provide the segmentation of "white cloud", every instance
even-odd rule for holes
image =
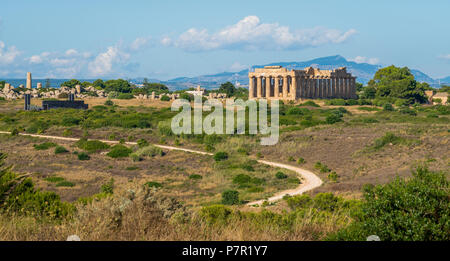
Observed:
[[[66,56],[74,56],[78,54],[78,51],[74,49],[69,49],[65,52]]]
[[[369,58],[362,56],[356,56],[355,58],[351,59],[349,59],[349,61],[353,61],[357,63],[366,63],[374,65],[379,63],[379,59],[377,58]]]
[[[88,66],[90,74],[93,76],[103,76],[108,74],[112,72],[113,66],[116,63],[124,62],[130,58],[129,54],[122,51],[116,46],[109,46],[106,51],[97,55],[94,61],[90,62]]]
[[[238,62],[236,62],[232,64],[229,69],[234,72],[235,71],[240,71],[249,67],[247,65],[243,65]]]
[[[265,49],[299,49],[331,43],[340,43],[346,40],[351,36],[357,32],[353,29],[344,32],[334,29],[330,29],[323,27],[318,27],[306,29],[297,29],[292,31],[289,27],[280,25],[277,23],[261,23],[257,16],[248,16],[235,24],[222,29],[215,33],[211,34],[205,29],[192,28],[181,34],[172,44],[176,47],[189,51],[203,51],[219,49],[242,49],[246,50]],[[163,38],[162,44],[170,44],[170,38]]]
[[[443,59],[450,60],[450,54],[446,54],[448,55],[440,55],[439,58]]]
[[[15,46],[11,46],[7,48],[6,47],[5,43],[2,41],[0,41],[0,64],[10,64],[14,62],[15,60],[21,53]]]
[[[160,41],[162,45],[167,46],[171,45],[172,43],[172,39],[170,37],[166,36],[165,36],[160,40],[162,41]]]
[[[130,45],[130,49],[133,51],[137,51],[139,50],[148,44],[149,40],[149,38],[143,37],[137,37]]]

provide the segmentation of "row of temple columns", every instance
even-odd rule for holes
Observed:
[[[281,77],[263,76],[257,77],[249,77],[249,98],[273,98],[286,99],[309,98],[355,98],[356,94],[355,77],[343,78],[326,77],[322,78],[318,77],[299,77],[283,76]]]

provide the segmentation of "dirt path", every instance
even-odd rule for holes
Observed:
[[[263,160],[258,160],[259,163],[271,166],[276,167],[287,169],[295,172],[302,178],[302,182],[297,188],[283,191],[277,193],[273,196],[269,198],[251,202],[247,204],[251,206],[256,205],[261,205],[265,201],[271,202],[276,201],[282,199],[286,195],[290,195],[292,196],[301,194],[305,192],[313,189],[320,186],[323,182],[320,178],[310,171],[297,167],[281,163]],[[199,154],[206,155],[214,155],[211,153],[200,151],[177,147],[154,144],[154,146],[164,149],[172,150],[176,150]],[[78,138],[74,138],[55,136],[33,134],[19,133],[19,135],[37,137],[42,138],[62,140],[69,141],[78,141]],[[113,144],[117,144],[120,142],[118,141],[100,140],[103,142]],[[125,142],[125,144],[134,145],[138,144],[135,142]],[[0,131],[0,134],[11,134],[10,132]]]

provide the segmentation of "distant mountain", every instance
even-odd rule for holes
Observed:
[[[251,71],[255,68],[261,68],[265,66],[278,65],[291,69],[303,69],[310,66],[325,70],[330,70],[339,67],[347,67],[347,70],[357,77],[357,81],[361,83],[366,84],[382,66],[365,63],[358,63],[346,60],[345,58],[339,55],[324,57],[302,62],[277,62],[268,64],[251,66]],[[182,77],[160,82],[165,84],[172,89],[182,89],[199,85],[208,89],[217,88],[224,82],[228,81],[242,85],[248,85],[248,69],[237,72],[224,72],[216,74],[207,75],[203,75],[195,77]],[[430,77],[419,70],[411,69],[411,73],[415,76],[416,80],[423,82],[427,82],[433,85],[437,85],[438,81]],[[441,82],[450,82],[450,75],[449,77],[441,79]]]

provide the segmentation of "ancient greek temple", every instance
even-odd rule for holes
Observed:
[[[357,98],[355,83],[356,78],[346,71],[346,67],[342,67],[332,70],[321,70],[316,68],[308,67],[303,70],[289,70],[280,66],[266,66],[263,68],[255,68],[254,72],[249,72],[249,99],[265,98],[270,99],[295,100],[300,99],[334,98],[353,99]]]

